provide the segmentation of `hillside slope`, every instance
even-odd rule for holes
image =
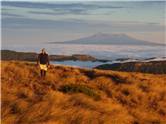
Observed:
[[[141,72],[145,73],[160,74],[166,74],[166,62],[165,60],[163,61],[158,61],[142,62],[130,62],[122,63],[106,64],[100,65],[94,68],[97,68],[95,69],[111,70],[121,71],[130,72]]]
[[[1,69],[2,99],[1,97],[2,105],[2,124],[166,124],[166,75],[157,75],[138,73],[133,73],[110,71],[83,69],[61,66],[51,66],[45,79],[40,79],[39,74],[39,70],[35,64],[29,62],[9,61],[1,61]]]

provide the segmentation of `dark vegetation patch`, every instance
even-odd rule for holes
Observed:
[[[128,89],[124,89],[123,88],[122,93],[126,96],[130,95],[130,93]]]
[[[102,76],[113,80],[116,84],[125,83],[130,83],[130,81],[129,81],[125,78],[118,76],[120,75],[111,74],[97,73],[93,70],[89,71],[90,70],[86,71],[88,70],[84,71],[81,72],[89,78],[92,79],[94,79]]]
[[[84,85],[72,84],[68,84],[61,86],[59,89],[59,91],[61,91],[65,93],[82,93],[86,95],[91,97],[96,100],[100,100],[100,95],[95,91],[93,91],[95,90]]]
[[[93,79],[97,76],[96,75],[95,71],[91,70],[82,70],[81,72],[86,76],[91,79]]]
[[[21,112],[21,110],[17,104],[15,103],[14,102],[11,106],[11,114],[16,114]]]
[[[129,80],[128,82],[126,78],[123,78],[117,75],[107,75],[107,77],[111,78],[116,84],[125,83],[129,83]]]
[[[141,83],[140,82],[139,87],[143,92],[149,92],[150,90],[149,86],[147,86],[149,85],[145,83]]]

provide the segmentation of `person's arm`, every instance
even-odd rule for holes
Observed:
[[[40,57],[40,53],[37,57],[37,65],[39,65]]]
[[[50,64],[49,59],[49,55],[47,55],[47,62],[49,66]]]

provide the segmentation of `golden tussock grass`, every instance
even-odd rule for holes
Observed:
[[[51,66],[48,71],[47,75],[45,79],[41,79],[39,75],[39,68],[33,63],[14,61],[1,61],[1,101],[2,105],[1,114],[1,120],[3,124],[166,124],[166,75],[158,75],[138,73],[132,73],[113,71],[108,71],[85,69],[61,66]]]

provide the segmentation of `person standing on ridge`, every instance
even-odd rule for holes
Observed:
[[[37,61],[37,65],[39,65],[40,69],[40,71],[41,77],[45,77],[46,75],[47,70],[49,65],[49,59],[48,55],[45,50],[44,47],[41,51],[41,52],[38,56]]]

